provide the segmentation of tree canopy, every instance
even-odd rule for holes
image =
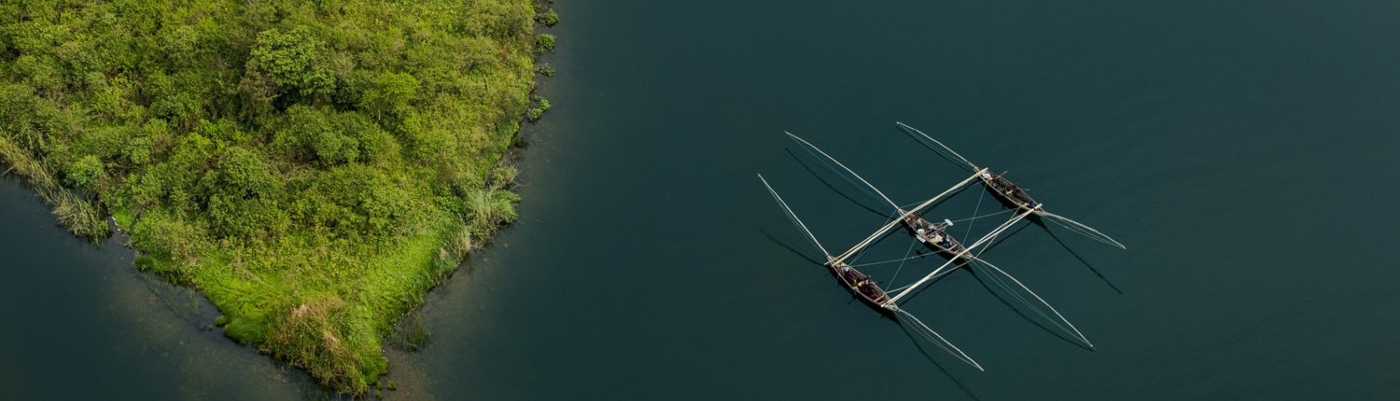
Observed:
[[[61,222],[83,236],[103,237],[109,214],[131,235],[130,244],[142,252],[141,266],[203,291],[224,315],[224,333],[298,367],[341,392],[363,395],[388,368],[380,344],[398,318],[421,301],[422,295],[499,226],[514,219],[513,169],[503,160],[528,109],[541,109],[531,97],[538,48],[555,44],[534,34],[536,20],[558,21],[551,10],[537,14],[530,0],[401,0],[384,2],[356,0],[251,2],[228,0],[21,0],[0,4],[0,157],[52,203]]]

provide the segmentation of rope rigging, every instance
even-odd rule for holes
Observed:
[[[986,191],[979,191],[979,198],[973,214],[975,217],[980,210],[980,206],[985,198]],[[973,225],[972,223],[976,223],[974,219],[973,221],[969,223],[967,229],[965,233],[964,238],[970,236]]]
[[[890,280],[889,283],[893,284],[896,280],[901,270],[904,265],[904,261],[909,260],[908,254],[913,251],[914,247],[918,242],[917,240],[911,242],[910,246],[906,252],[905,257],[901,262],[899,267],[895,271]]]
[[[910,257],[906,252],[906,257],[897,259],[883,260],[883,261],[858,264],[852,264],[851,267],[856,268],[873,266],[907,261],[910,260],[923,258],[934,254],[932,253],[920,253]],[[912,243],[911,248],[912,250]]]
[[[997,212],[979,216],[975,216],[967,218],[954,220],[949,220],[955,223],[966,222],[984,218],[996,216],[1013,212],[1017,209],[1005,209],[1005,210]]]

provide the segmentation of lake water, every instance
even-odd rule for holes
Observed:
[[[426,351],[391,354],[396,399],[449,400],[667,399],[1122,399],[1283,400],[1400,398],[1400,303],[1395,249],[1400,149],[1400,6],[1393,2],[1220,2],[1008,1],[971,3],[906,1],[870,5],[836,1],[675,3],[638,1],[558,2],[560,50],[546,59],[560,72],[540,89],[555,107],[527,133],[520,221],[428,298],[422,313],[434,338]],[[307,391],[303,377],[203,330],[196,298],[152,284],[130,268],[130,251],[87,244],[64,234],[27,190],[10,180],[0,187],[0,249],[8,279],[0,284],[0,399],[296,399]],[[904,305],[988,369],[980,373],[937,351],[850,298],[813,259],[820,258],[781,214],[753,174],[763,172],[829,248],[846,248],[883,222],[868,198],[815,167],[781,132],[796,132],[846,162],[901,203],[916,202],[962,178],[962,172],[898,132],[895,120],[922,128],[980,164],[1007,171],[1052,211],[1094,226],[1129,246],[1124,252],[1055,228],[1026,225],[984,255],[1046,297],[1098,346],[1090,352],[1025,319],[966,272],[950,275]],[[977,192],[970,191],[927,214],[934,219],[968,217],[977,209]],[[898,233],[866,257],[898,258],[910,243]],[[901,283],[932,267],[932,257],[902,267]],[[894,276],[891,265],[868,269],[879,278]]]

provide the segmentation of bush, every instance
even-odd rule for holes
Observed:
[[[541,24],[547,27],[551,27],[555,25],[559,22],[559,17],[555,10],[551,8],[537,17],[537,21]]]
[[[534,104],[527,108],[526,115],[527,120],[531,122],[535,122],[541,118],[544,112],[548,110],[551,106],[548,100],[540,97],[536,97]]]
[[[555,36],[551,34],[539,34],[536,38],[536,51],[541,53],[545,52],[549,52],[554,49],[556,42]]]
[[[247,63],[247,71],[256,80],[265,79],[276,85],[278,93],[286,94],[293,93],[306,97],[330,93],[335,81],[326,56],[322,52],[325,45],[303,25],[284,33],[275,28],[259,32]]]
[[[96,156],[90,155],[86,155],[68,164],[65,168],[65,182],[74,187],[91,192],[95,189],[97,182],[104,173],[103,163]]]
[[[507,191],[492,189],[482,189],[473,191],[466,196],[466,202],[469,215],[469,222],[478,236],[487,236],[502,224],[513,222],[518,216],[513,205],[519,200],[519,196]]]

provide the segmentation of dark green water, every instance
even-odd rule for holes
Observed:
[[[529,134],[520,222],[430,297],[424,312],[434,339],[425,352],[393,355],[397,399],[557,400],[562,399],[1183,399],[1400,399],[1400,304],[1395,250],[1400,151],[1400,6],[1393,2],[975,2],[701,2],[560,2],[559,51],[548,59],[560,72],[541,89],[556,107]],[[0,287],[0,398],[297,398],[301,380],[169,311],[130,270],[126,251],[95,248],[62,235],[19,186],[7,184],[1,222],[7,279]],[[1093,225],[1128,245],[1123,252],[1057,230],[1028,225],[985,255],[1048,298],[1098,346],[1094,353],[1077,347],[1017,315],[968,274],[953,274],[905,305],[988,368],[979,373],[916,342],[896,324],[879,318],[835,285],[753,176],[762,171],[830,247],[844,249],[883,221],[857,204],[873,204],[835,181],[830,189],[793,157],[782,131],[799,133],[841,158],[901,202],[914,202],[961,178],[958,170],[898,133],[895,120],[924,128],[978,163],[1007,171],[1053,211]],[[969,216],[977,196],[971,193],[930,216]],[[880,251],[897,258],[909,243],[897,235]]]
[[[286,373],[266,358],[230,342],[216,331],[200,331],[200,325],[210,323],[217,315],[199,295],[164,284],[156,278],[138,273],[132,266],[133,253],[121,247],[119,241],[109,241],[100,248],[75,237],[55,224],[45,205],[13,176],[0,179],[0,269],[6,276],[0,283],[0,400],[221,400],[234,393],[241,399],[298,400],[306,388],[302,375]]]

